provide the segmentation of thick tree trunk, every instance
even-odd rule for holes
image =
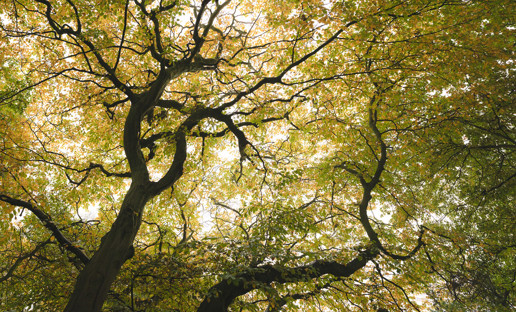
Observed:
[[[142,212],[146,203],[151,197],[145,185],[138,185],[133,183],[125,197],[119,214],[110,231],[103,237],[101,245],[90,261],[79,275],[72,295],[64,312],[90,312],[101,311],[102,306],[106,298],[111,285],[115,279],[125,261],[130,257],[133,250],[132,244],[135,237],[141,224]]]

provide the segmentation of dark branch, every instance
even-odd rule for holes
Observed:
[[[17,199],[11,197],[6,195],[0,194],[0,200],[10,204],[14,206],[25,208],[32,212],[43,224],[53,235],[61,246],[67,250],[75,255],[83,264],[87,264],[89,260],[88,256],[77,246],[68,240],[53,221],[49,215],[29,202]]]
[[[251,291],[273,283],[294,283],[316,278],[329,274],[338,277],[348,277],[365,266],[371,260],[375,258],[378,254],[378,250],[372,247],[360,253],[356,258],[345,264],[333,261],[318,260],[313,263],[292,268],[269,265],[252,269],[246,272],[224,279],[212,287],[197,311],[200,312],[226,312],[234,299]]]

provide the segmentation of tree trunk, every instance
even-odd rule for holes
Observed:
[[[101,311],[102,306],[106,298],[111,285],[115,279],[125,261],[131,257],[133,249],[132,244],[141,224],[143,208],[151,196],[147,190],[146,185],[135,184],[133,180],[130,188],[125,197],[119,214],[110,231],[103,237],[99,248],[90,261],[80,273],[76,282],[73,293],[65,309],[65,312],[90,312]]]

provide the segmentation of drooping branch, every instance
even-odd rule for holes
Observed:
[[[83,264],[87,264],[89,261],[89,257],[76,245],[68,240],[57,226],[49,215],[34,205],[29,202],[13,198],[7,195],[0,194],[0,200],[2,201],[18,207],[25,208],[33,213],[42,223],[53,235],[61,246],[76,256]]]

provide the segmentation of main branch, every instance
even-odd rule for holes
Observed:
[[[367,263],[378,255],[378,249],[371,247],[359,254],[356,258],[345,264],[334,261],[325,261],[319,260],[309,264],[291,268],[269,265],[256,268],[229,278],[225,278],[211,288],[208,294],[199,307],[197,312],[226,312],[234,299],[251,291],[275,283],[283,284],[300,282],[320,277],[329,274],[338,277],[348,277],[364,267]]]

